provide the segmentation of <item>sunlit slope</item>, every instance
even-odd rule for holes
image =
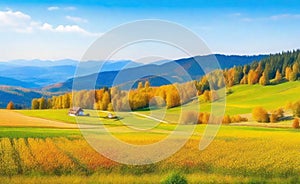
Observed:
[[[299,80],[294,82],[286,82],[281,84],[275,85],[263,86],[258,84],[256,85],[237,85],[230,88],[234,92],[226,96],[226,114],[232,115],[237,114],[244,114],[251,113],[254,107],[261,106],[269,110],[272,110],[281,107],[285,107],[288,102],[294,102],[300,99],[300,84]],[[211,104],[207,102],[199,104],[201,111],[206,112],[210,111]],[[196,103],[190,103],[185,105],[191,110],[196,109]],[[180,107],[177,107],[168,111],[176,113],[181,110]],[[214,102],[214,105],[221,106],[221,103],[217,102]]]

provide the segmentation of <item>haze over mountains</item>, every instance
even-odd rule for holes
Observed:
[[[43,96],[50,96],[54,93],[60,93],[72,90],[74,74],[79,61],[65,59],[57,61],[29,60],[17,60],[6,62],[0,62],[0,86],[5,86],[0,88],[0,107],[4,107],[11,99],[16,104],[21,104],[30,107],[31,98],[37,98]],[[122,74],[122,77],[115,81],[114,85],[126,84],[135,80],[137,76],[144,76],[139,80],[149,80],[152,86],[168,85],[170,81],[163,79],[166,76],[172,76],[171,82],[184,82],[178,77],[178,68],[184,68],[193,80],[198,79],[204,74],[202,69],[198,65],[192,57],[171,61],[160,61],[149,64],[143,64],[128,60],[112,61],[105,62],[101,61],[87,61],[80,64],[80,76],[76,79],[80,84],[78,90],[90,88],[85,85],[94,78],[97,78],[96,88],[107,87],[112,87],[115,78],[118,74]],[[257,61],[268,56],[267,55],[249,56],[229,56],[217,54],[216,56],[222,69],[233,67],[235,65],[242,65]],[[213,55],[206,56],[196,56],[196,58],[202,62],[209,62]],[[101,73],[97,68],[101,67]]]

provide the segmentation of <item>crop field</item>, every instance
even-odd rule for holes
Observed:
[[[171,172],[183,172],[191,183],[197,183],[201,181],[214,182],[240,182],[267,181],[271,182],[280,181],[299,181],[297,177],[300,170],[300,161],[298,158],[300,147],[299,143],[300,136],[299,131],[290,129],[279,129],[244,127],[222,126],[217,136],[208,148],[203,151],[198,150],[200,140],[206,125],[198,125],[194,134],[183,148],[178,152],[169,158],[154,164],[142,166],[129,166],[120,164],[106,158],[95,151],[82,137],[78,130],[70,129],[32,128],[16,127],[12,128],[2,127],[0,129],[1,134],[0,145],[2,151],[0,155],[0,176],[10,176],[10,181],[6,178],[2,181],[7,183],[24,181],[33,182],[37,182],[44,177],[49,178],[49,183],[54,182],[96,182],[101,181],[102,183],[121,182],[119,181],[140,183],[150,177],[149,183],[157,183]],[[159,134],[155,133],[141,134],[134,134],[126,132],[119,132],[114,135],[122,140],[135,144],[147,144],[161,140],[167,132]],[[12,133],[6,133],[10,128]]]
[[[13,111],[1,110],[0,115],[2,119],[0,126],[0,175],[1,183],[133,183],[158,183],[174,172],[179,172],[186,176],[189,183],[299,183],[300,163],[299,155],[300,147],[300,130],[289,128],[292,120],[275,123],[238,123],[230,125],[222,125],[217,135],[211,144],[204,150],[199,150],[199,143],[207,125],[197,125],[193,134],[188,141],[177,153],[166,159],[150,165],[138,166],[124,165],[113,161],[101,155],[90,146],[83,137],[78,127],[76,119],[67,115],[68,109],[58,110],[19,110]],[[78,122],[90,129],[101,124],[109,130],[113,136],[127,143],[138,145],[145,145],[160,141],[168,136],[176,127],[176,120],[180,111],[180,107],[166,109],[166,116],[165,120],[171,124],[161,123],[154,119],[146,118],[150,111],[137,111],[133,113],[119,113],[119,119],[106,119],[107,113],[93,110],[84,110],[91,115],[86,117],[78,117]],[[300,88],[300,82],[287,82],[279,85],[263,87],[258,85],[251,86],[243,85],[232,87],[233,93],[227,96],[226,114],[250,114],[253,107],[262,106],[270,110],[285,106],[290,101],[295,101],[299,99],[297,93]],[[201,111],[208,111],[210,107],[209,103],[200,103]],[[187,109],[194,109],[196,104],[192,102],[185,105]],[[253,127],[257,125],[267,127]],[[257,97],[256,93],[263,94]],[[150,127],[152,131],[147,131]]]

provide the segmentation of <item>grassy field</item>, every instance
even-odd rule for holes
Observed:
[[[199,142],[207,125],[197,125],[192,136],[182,149],[170,157],[157,163],[143,166],[133,166],[120,164],[106,158],[95,151],[85,140],[78,129],[66,125],[76,126],[76,119],[67,115],[68,109],[60,110],[34,110],[8,111],[2,110],[2,117],[10,113],[10,118],[0,121],[0,172],[1,183],[132,183],[158,183],[172,172],[180,172],[188,178],[189,183],[299,183],[300,162],[298,158],[300,147],[300,131],[289,128],[279,128],[290,125],[291,121],[269,124],[278,128],[253,127],[254,124],[241,123],[233,126],[222,126],[213,142],[203,151],[199,151]],[[118,114],[120,119],[110,119],[104,118],[108,113],[85,109],[85,113],[89,113],[90,117],[79,117],[78,122],[90,126],[103,125],[111,131],[112,135],[125,142],[141,145],[157,142],[163,139],[175,129],[177,124],[166,124],[138,115],[143,114],[150,115],[149,111],[136,111],[137,114],[127,113]],[[300,88],[300,82],[291,82],[278,85],[265,87],[258,85],[251,86],[243,85],[232,87],[233,93],[227,96],[226,113],[231,115],[236,114],[246,114],[251,113],[253,107],[262,106],[270,110],[285,106],[287,102],[299,100],[297,93]],[[181,108],[166,109],[166,121],[175,123]],[[201,111],[208,111],[211,106],[207,103],[201,103]],[[188,103],[185,108],[193,110],[195,107],[195,103]],[[51,127],[48,123],[58,123],[56,127]],[[147,131],[150,127],[152,131]]]
[[[100,181],[102,183],[117,183],[121,181],[129,183],[133,181],[136,183],[145,183],[145,179],[148,183],[159,183],[161,179],[175,171],[179,171],[186,175],[190,183],[198,183],[203,181],[208,183],[217,182],[225,182],[229,183],[242,181],[251,183],[256,181],[281,182],[299,181],[296,177],[300,171],[300,161],[297,157],[299,153],[300,147],[299,141],[300,137],[299,131],[291,129],[243,127],[222,126],[217,136],[209,147],[202,152],[198,148],[200,140],[206,125],[198,125],[194,134],[185,146],[178,152],[169,158],[155,164],[140,166],[129,166],[120,164],[112,161],[102,156],[89,146],[87,142],[82,138],[79,131],[70,129],[36,128],[30,127],[26,128],[22,127],[16,127],[12,128],[2,127],[0,129],[1,134],[0,145],[2,152],[0,155],[0,172],[1,176],[10,176],[10,179],[0,180],[4,183],[17,183],[21,181],[31,183],[41,181],[41,178],[49,178],[46,183],[50,183],[55,180],[56,183],[66,182],[85,183],[92,183]],[[162,133],[159,135],[155,133],[142,134],[134,134],[127,132],[119,132],[115,135],[121,139],[129,142],[133,144],[147,144],[161,140],[164,135],[171,132]]]

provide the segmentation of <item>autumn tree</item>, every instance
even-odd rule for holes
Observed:
[[[203,94],[203,99],[205,102],[209,102],[210,100],[210,95],[211,97],[210,92],[211,91],[205,90]]]
[[[296,117],[300,117],[300,101],[296,101],[298,102],[295,102],[292,106],[293,115]]]
[[[66,109],[64,108],[70,108],[70,103],[71,99],[70,98],[70,94],[67,93],[63,95],[62,100],[62,108]]]
[[[253,119],[257,121],[258,122],[269,122],[269,116],[267,111],[261,107],[257,107],[253,109],[252,114]]]
[[[180,120],[181,124],[198,124],[199,118],[199,113],[198,113],[195,111],[186,111],[188,112],[184,112],[182,115]]]
[[[180,97],[177,91],[177,90],[172,87],[169,87],[169,89],[166,93],[166,104],[167,108],[170,108],[180,105]]]
[[[138,87],[136,88],[141,89],[143,88],[143,84],[144,83],[140,82],[138,83]]]
[[[292,81],[296,81],[298,79],[299,73],[299,64],[296,62],[295,62],[292,67],[292,70],[289,75],[289,80]]]
[[[11,110],[12,110],[16,107],[14,107],[14,104],[11,100],[7,105],[6,109]]]
[[[46,109],[47,107],[47,102],[45,98],[43,97],[39,99],[39,109]]]
[[[108,92],[109,91],[105,91],[103,95],[102,101],[100,103],[100,110],[107,110],[108,105],[110,102],[110,96]]]
[[[264,86],[269,84],[270,83],[268,75],[266,72],[263,72],[263,73],[259,81],[260,84]]]
[[[230,124],[231,123],[231,119],[229,115],[225,115],[222,120],[222,124]]]
[[[252,70],[250,70],[248,76],[248,84],[252,85],[257,83],[259,79],[259,75],[256,71]]]
[[[285,76],[286,80],[290,80],[290,78],[292,71],[291,67],[286,67],[285,72]]]
[[[278,83],[282,80],[282,76],[280,72],[279,71],[278,69],[276,72],[275,78],[275,82]]]
[[[144,87],[147,89],[150,88],[150,82],[147,80],[145,83]]]
[[[38,98],[37,100],[36,98],[32,100],[32,104],[31,105],[32,109],[39,109],[39,103]]]
[[[300,128],[299,123],[299,119],[297,118],[295,118],[292,125],[293,128],[298,129]]]

